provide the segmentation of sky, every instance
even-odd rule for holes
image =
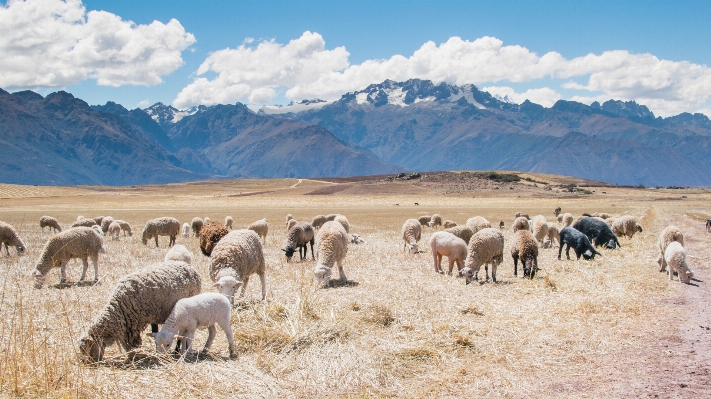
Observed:
[[[317,98],[331,100],[389,78],[398,81],[417,78],[460,85],[469,83],[518,104],[527,99],[550,108],[559,99],[588,103],[612,99],[637,102],[648,106],[657,116],[670,116],[685,112],[711,114],[711,28],[711,2],[707,1],[344,1],[281,1],[175,0],[169,1],[107,0],[0,0],[0,88],[12,92],[30,89],[44,95],[63,89],[93,105],[114,101],[130,109],[162,102],[179,108],[240,102],[256,106]]]

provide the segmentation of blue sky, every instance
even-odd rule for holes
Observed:
[[[239,102],[260,104],[279,103],[315,97],[333,100],[343,92],[357,90],[388,77],[400,81],[411,77],[428,78],[455,84],[472,83],[519,103],[526,98],[549,106],[559,98],[587,102],[612,98],[646,103],[655,113],[667,116],[685,111],[711,113],[711,55],[710,2],[696,1],[481,1],[368,1],[348,2],[326,1],[123,1],[86,0],[57,4],[59,0],[30,0],[36,7],[9,1],[0,10],[0,52],[17,62],[0,62],[0,87],[13,91],[29,88],[44,94],[64,89],[94,105],[112,100],[131,108],[162,102],[184,107],[200,103]],[[44,25],[49,17],[56,29],[38,33],[33,27]],[[121,31],[128,45],[105,39]],[[66,15],[66,21],[57,21],[57,15]],[[90,11],[105,11],[93,16]],[[40,66],[27,68],[33,62]]]

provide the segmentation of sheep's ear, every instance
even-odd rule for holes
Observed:
[[[286,250],[284,249],[280,249],[284,252],[286,252]]]
[[[220,288],[221,286],[221,284],[219,283],[214,283],[212,287],[216,288]]]

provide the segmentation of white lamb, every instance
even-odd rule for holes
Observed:
[[[110,236],[112,241],[116,241],[120,240],[120,237],[121,227],[115,220],[110,223],[110,224],[108,228],[108,233]]]
[[[165,255],[164,261],[169,261],[171,260],[184,262],[188,264],[192,264],[192,253],[183,245],[177,244],[172,247]]]
[[[351,237],[350,243],[354,244],[358,244],[365,243],[365,240],[362,238],[357,234],[352,234],[352,239]]]
[[[343,215],[338,215],[334,220],[342,225],[347,233],[348,233],[350,229],[350,225],[348,219]]]
[[[421,237],[421,225],[419,219],[407,219],[403,225],[401,231],[403,239],[405,242],[404,249],[407,249],[410,254],[414,254],[418,252],[418,244],[417,244]]]
[[[562,223],[564,227],[567,226],[571,226],[573,222],[573,215],[570,213],[564,213],[562,219]]]
[[[268,223],[266,218],[259,220],[254,222],[246,228],[255,232],[262,238],[264,244],[266,243],[266,239],[269,229]]]
[[[167,319],[158,333],[148,333],[155,338],[156,349],[160,354],[171,350],[173,341],[176,337],[182,340],[180,353],[192,353],[192,345],[196,329],[203,327],[208,327],[208,337],[205,345],[201,352],[205,353],[211,347],[217,332],[215,324],[219,325],[225,333],[228,344],[230,358],[238,358],[235,349],[233,332],[230,324],[231,314],[231,304],[224,295],[217,293],[203,293],[187,298],[181,299],[176,303]]]
[[[225,221],[225,223],[224,223],[227,228],[231,230],[233,229],[233,225],[234,221],[232,217],[230,216],[226,216]]]
[[[492,228],[491,224],[488,220],[483,217],[479,216],[475,216],[468,219],[466,225],[472,229],[473,233],[475,233],[485,228]]]
[[[676,272],[681,282],[689,283],[691,278],[693,278],[694,274],[688,266],[686,262],[686,249],[677,241],[672,241],[667,247],[664,253],[664,257],[665,261],[668,266],[668,276],[669,280],[673,280],[673,274]]]
[[[318,283],[323,286],[328,286],[331,278],[333,264],[338,263],[339,275],[339,280],[343,282],[348,281],[343,269],[343,261],[347,255],[348,247],[348,234],[343,226],[336,221],[330,221],[323,224],[316,237],[317,254],[318,262],[314,270],[314,273]]]
[[[187,223],[183,223],[181,231],[181,235],[186,238],[188,238],[190,235],[191,228],[189,224]]]
[[[456,262],[458,270],[462,270],[468,252],[467,243],[462,239],[447,231],[440,231],[432,234],[429,242],[434,262],[434,268],[436,273],[444,273],[441,266],[442,257],[447,255],[449,263],[448,275],[452,274],[454,264]]]
[[[531,229],[533,234],[539,245],[543,243],[543,241],[548,235],[548,224],[545,217],[542,215],[538,215],[533,218],[531,225]]]

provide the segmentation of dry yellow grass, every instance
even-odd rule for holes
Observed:
[[[625,374],[615,366],[645,346],[646,341],[670,323],[672,311],[661,302],[679,296],[686,286],[670,281],[656,271],[655,240],[667,217],[687,214],[698,219],[707,211],[708,192],[687,190],[687,199],[677,202],[678,192],[606,188],[608,195],[564,197],[509,190],[470,192],[448,197],[410,184],[360,184],[333,195],[302,195],[335,183],[292,179],[282,179],[117,188],[57,188],[0,186],[0,219],[17,227],[28,248],[25,256],[0,257],[0,395],[8,397],[168,397],[421,397],[605,397],[625,384]],[[225,339],[220,330],[209,357],[197,360],[156,357],[152,341],[146,339],[133,362],[114,345],[108,348],[106,363],[86,367],[77,360],[77,340],[100,310],[119,277],[164,258],[168,238],[162,237],[158,249],[140,244],[140,232],[147,219],[171,215],[183,222],[197,216],[222,221],[227,214],[233,216],[237,229],[265,216],[271,226],[266,247],[268,301],[259,302],[259,281],[253,276],[245,299],[236,305],[232,318],[239,360],[228,360]],[[509,253],[510,227],[515,211],[545,215],[551,222],[556,205],[577,216],[588,210],[638,216],[646,230],[630,240],[622,239],[622,250],[606,251],[593,261],[557,261],[557,248],[540,250],[540,272],[534,280],[515,278]],[[463,224],[469,216],[482,215],[493,223],[505,220],[505,260],[498,273],[499,283],[465,285],[461,278],[433,274],[431,254],[406,255],[399,231],[404,219],[434,213]],[[46,289],[33,289],[30,274],[49,233],[41,233],[37,220],[44,214],[55,216],[66,227],[80,214],[89,217],[106,214],[132,223],[134,236],[106,242],[107,253],[100,258],[100,285],[52,288],[59,281],[58,269],[48,274]],[[285,235],[284,216],[288,213],[308,222],[315,214],[342,213],[367,243],[350,246],[344,267],[352,283],[319,290],[313,278],[314,261],[286,263],[281,249]],[[211,291],[207,259],[201,255],[196,238],[177,238],[194,253],[194,264],[203,277],[203,291]],[[80,261],[71,261],[67,280],[76,281],[80,273]],[[195,346],[205,344],[206,330],[199,330]],[[421,241],[425,244],[433,230],[426,228]]]

